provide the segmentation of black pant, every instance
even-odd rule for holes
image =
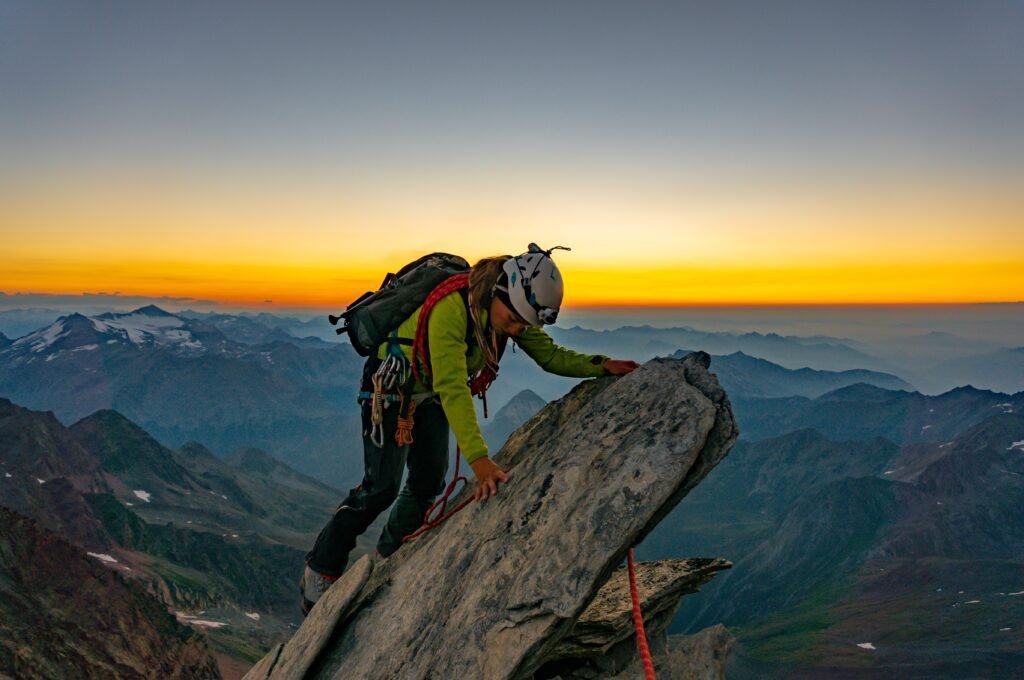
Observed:
[[[422,523],[423,516],[444,488],[448,464],[449,424],[436,396],[420,403],[414,411],[413,444],[399,447],[395,439],[399,404],[394,402],[384,410],[384,446],[378,448],[371,439],[370,402],[362,403],[364,474],[361,484],[350,490],[318,537],[313,549],[305,556],[310,568],[327,576],[338,577],[346,568],[350,551],[354,548],[357,539],[383,510],[395,502],[377,546],[381,554],[388,556],[400,547],[402,538],[416,530]],[[405,465],[410,469],[405,485],[399,490]],[[372,361],[367,364],[367,371],[374,366]]]

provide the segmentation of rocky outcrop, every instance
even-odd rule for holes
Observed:
[[[572,631],[556,645],[541,668],[535,672],[534,679],[586,680],[614,677],[628,677],[639,670],[642,678],[642,669],[636,657],[637,645],[627,571],[619,568],[612,575],[574,625]],[[731,567],[731,563],[721,559],[689,559],[685,560],[665,560],[636,564],[637,583],[646,636],[652,653],[663,666],[668,651],[667,628],[677,609],[682,596],[696,591],[719,571]]]
[[[629,551],[728,453],[738,434],[727,397],[709,370],[710,357],[696,352],[682,359],[654,359],[627,376],[584,381],[562,399],[548,405],[509,438],[494,460],[510,471],[510,480],[496,497],[467,507],[438,528],[411,542],[387,559],[374,564],[368,557],[341,577],[327,597],[343,597],[343,603],[320,602],[292,640],[274,651],[246,677],[403,678],[529,678],[556,654],[567,654],[578,622]],[[454,499],[455,504],[472,492],[467,489]]]
[[[724,625],[717,624],[692,635],[669,638],[666,653],[656,660],[655,666],[659,680],[724,680],[726,676],[726,660],[736,639]],[[638,673],[634,676],[639,680],[643,676]]]

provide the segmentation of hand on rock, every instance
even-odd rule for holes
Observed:
[[[610,375],[626,375],[640,366],[637,362],[630,360],[619,360],[609,359],[604,362],[603,366]]]
[[[473,500],[481,500],[497,494],[497,481],[508,482],[508,474],[488,457],[483,457],[475,461],[471,464],[475,474],[477,483],[477,488],[474,493]]]

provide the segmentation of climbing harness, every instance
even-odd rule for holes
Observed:
[[[633,612],[633,617],[636,633],[638,647],[644,670],[646,680],[656,680],[653,662],[645,633],[636,578],[633,547],[630,547],[627,559],[629,583]]]

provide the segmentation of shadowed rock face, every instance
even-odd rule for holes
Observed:
[[[586,680],[597,678],[643,676],[642,666],[637,658],[637,644],[627,570],[623,568],[615,571],[574,625],[572,631],[557,644],[543,664],[534,674],[534,680]],[[722,559],[696,559],[662,560],[636,564],[637,583],[646,637],[657,665],[668,667],[669,650],[667,630],[683,595],[695,592],[719,571],[731,567],[731,563]],[[675,670],[689,667],[684,660],[674,659]]]
[[[547,406],[511,436],[494,460],[510,471],[510,480],[493,499],[470,505],[438,528],[404,546],[388,560],[351,569],[331,589],[345,592],[343,605],[315,608],[296,636],[303,644],[286,643],[247,677],[402,678],[528,678],[550,658],[627,553],[727,454],[738,434],[727,397],[708,368],[709,355],[696,352],[682,359],[654,359],[627,376],[584,381],[562,399]],[[364,581],[353,595],[353,581]],[[472,492],[467,488],[454,502]]]

